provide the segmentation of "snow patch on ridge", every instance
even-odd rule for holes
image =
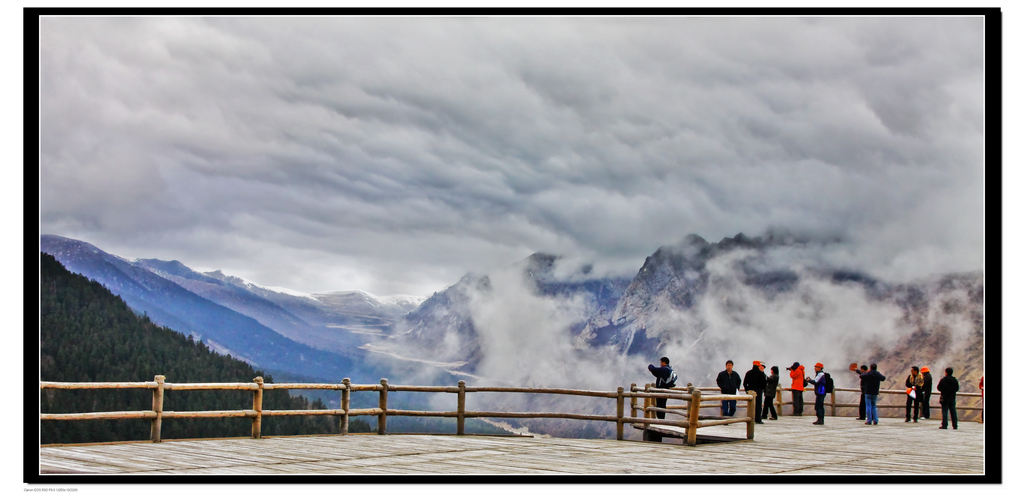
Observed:
[[[316,301],[320,301],[314,295],[310,293],[306,293],[282,287],[272,286],[260,286],[246,281],[246,284],[279,293],[293,296],[307,298]]]
[[[430,296],[420,296],[403,294],[399,294],[384,296],[379,296],[369,292],[360,290],[343,290],[341,291],[334,291],[323,293],[318,293],[313,295],[332,296],[338,296],[355,294],[363,297],[369,301],[385,305],[396,306],[409,305],[418,306]]]

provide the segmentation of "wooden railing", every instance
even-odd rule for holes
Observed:
[[[340,433],[347,436],[350,416],[377,416],[377,434],[386,434],[388,416],[441,417],[456,418],[456,434],[465,435],[465,419],[477,417],[512,418],[552,418],[616,422],[616,439],[624,439],[624,424],[649,423],[650,419],[625,416],[625,393],[622,387],[613,392],[569,389],[466,386],[465,381],[459,381],[457,387],[391,385],[383,378],[379,384],[355,385],[347,378],[339,384],[291,383],[266,384],[260,376],[251,383],[167,383],[163,375],[157,375],[152,382],[40,382],[41,389],[149,389],[153,392],[152,410],[54,414],[40,414],[42,420],[148,419],[151,424],[151,441],[161,442],[161,424],[164,419],[233,417],[252,418],[252,438],[260,438],[262,418],[277,416],[336,416],[340,418]],[[506,393],[551,394],[616,399],[616,416],[555,412],[466,411],[466,393]],[[253,391],[252,409],[205,411],[163,411],[165,392],[185,390],[238,390]],[[330,390],[341,391],[341,409],[265,410],[262,405],[263,391],[275,389]],[[450,393],[457,395],[456,411],[426,411],[388,408],[388,395],[392,392]],[[350,407],[351,392],[375,391],[380,394],[377,408],[354,409]],[[635,399],[667,398],[689,400],[700,399],[691,395],[668,392],[630,392],[635,407]],[[749,437],[754,437],[750,426]],[[679,426],[688,427],[685,422]]]
[[[631,396],[631,418],[635,418],[638,410],[642,410],[642,424],[646,432],[652,424],[686,429],[686,444],[692,446],[696,445],[697,428],[744,423],[747,429],[747,439],[754,439],[755,420],[752,416],[721,418],[714,420],[700,420],[700,408],[720,407],[722,401],[746,401],[748,415],[755,409],[755,392],[749,391],[745,394],[715,394],[707,395],[706,392],[721,391],[717,388],[697,388],[689,384],[685,387],[680,387],[669,389],[655,389],[652,384],[646,384],[641,392],[635,383],[630,386]],[[662,398],[667,399],[665,408],[659,408],[653,404],[653,399]],[[669,405],[667,400],[677,400],[686,401],[687,405]],[[681,420],[671,420],[667,418],[668,414],[678,415],[685,418]],[[654,418],[655,413],[666,413],[666,418]],[[637,398],[643,399],[643,406],[637,404]]]
[[[385,378],[378,384],[355,385],[347,378],[339,384],[295,383],[266,384],[260,376],[251,383],[167,383],[163,375],[156,375],[153,382],[40,382],[41,389],[147,389],[152,391],[152,410],[53,414],[40,414],[40,420],[147,419],[151,424],[151,441],[161,442],[161,426],[164,419],[237,417],[252,419],[252,438],[261,438],[262,417],[287,416],[336,416],[340,418],[340,434],[348,435],[350,416],[377,416],[377,434],[386,434],[387,416],[439,417],[456,418],[456,434],[465,435],[465,419],[478,417],[568,419],[615,422],[616,426],[616,439],[623,440],[625,424],[641,424],[645,429],[654,424],[686,429],[686,444],[695,445],[697,428],[740,423],[747,424],[747,439],[754,439],[754,418],[749,415],[755,408],[754,393],[722,395],[717,387],[679,387],[671,389],[655,389],[648,383],[642,390],[632,383],[628,395],[621,386],[615,392],[571,389],[467,386],[460,380],[457,387],[390,385]],[[466,393],[499,393],[549,394],[616,399],[616,416],[555,412],[466,411]],[[187,390],[243,390],[253,392],[252,409],[197,411],[163,411],[165,392]],[[263,410],[263,392],[274,389],[328,390],[341,391],[341,408],[335,409]],[[450,393],[457,395],[455,411],[431,411],[388,408],[388,395],[392,392]],[[701,420],[699,414],[701,409],[718,408],[723,400],[747,401],[747,416]],[[350,408],[351,392],[375,391],[380,394],[377,408]],[[837,403],[834,391],[828,403],[834,416],[838,407],[858,407],[859,403]],[[774,401],[780,416],[783,406],[793,404],[782,399],[782,391],[792,389],[780,387]],[[667,405],[664,409],[655,406],[654,399],[685,401],[685,405]],[[653,415],[659,412],[677,415],[683,419],[658,419]],[[630,397],[631,416],[625,416],[625,400]],[[957,397],[981,397],[981,393],[959,393]],[[885,404],[878,408],[904,408],[904,404]],[[879,394],[906,394],[898,390],[882,390]],[[957,406],[958,410],[982,410],[982,408]],[[859,392],[859,389],[836,388],[835,391]]]
[[[859,398],[857,403],[836,403],[836,392],[843,392],[860,393],[860,388],[842,388],[836,387],[826,398],[825,405],[830,408],[830,415],[835,417],[837,408],[848,407],[859,408]],[[901,401],[899,404],[876,404],[879,409],[888,408],[905,409],[905,398],[908,394],[903,390],[879,390],[879,400],[884,396],[897,395]],[[793,388],[780,388],[776,393],[775,403],[778,414],[782,416],[782,405],[792,405],[792,401],[783,401],[782,390],[793,392]],[[963,398],[982,398],[982,393],[956,393],[958,401]],[[982,411],[984,407],[966,406],[958,404],[957,411]],[[805,399],[804,406],[806,411],[808,405],[813,410],[813,390],[808,390],[812,395],[810,402]],[[939,393],[934,390],[930,399],[938,401]],[[929,404],[930,409],[941,410],[941,406],[936,404]]]
[[[849,407],[854,408],[859,408],[859,401],[855,403],[838,403],[836,399],[836,392],[860,393],[860,388],[842,388],[836,387],[828,396],[824,405],[829,408],[831,416],[836,416],[837,408]],[[888,408],[899,409],[905,409],[905,400],[906,392],[902,390],[879,390],[879,399],[884,395],[899,395],[902,402],[898,404],[877,404],[878,409]],[[783,400],[782,391],[793,392],[792,388],[781,388],[777,389],[773,403],[779,416],[783,415],[782,406],[793,405],[791,395],[786,396],[789,400]],[[813,389],[808,389],[803,392],[812,394],[809,400],[804,400],[804,411],[810,410],[813,415]],[[957,411],[982,411],[984,406],[967,406],[957,403]],[[982,393],[970,393],[958,392],[956,396],[958,401],[962,398],[983,398]],[[703,392],[721,392],[719,387],[698,387]],[[720,407],[720,404],[704,404],[701,408],[713,408]],[[932,399],[937,401],[939,397],[938,391],[932,391]],[[941,410],[941,405],[929,404],[930,409]],[[678,387],[672,389],[681,390],[687,389]]]

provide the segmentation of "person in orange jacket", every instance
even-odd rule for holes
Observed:
[[[805,387],[804,382],[805,374],[804,376],[805,368],[797,362],[794,362],[792,366],[787,368],[790,372],[792,383],[791,387],[793,398],[793,415],[798,416],[802,416],[803,410],[803,392]]]

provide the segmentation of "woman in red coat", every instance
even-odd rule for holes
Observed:
[[[984,399],[984,398],[983,375],[979,383],[979,389],[981,390],[982,396],[982,404],[983,404],[980,423],[983,423],[983,419]]]
[[[787,368],[790,372],[792,383],[791,387],[793,398],[793,415],[802,417],[803,409],[804,373],[806,368],[795,361],[792,366]]]

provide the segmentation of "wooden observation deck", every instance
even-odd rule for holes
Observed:
[[[756,439],[747,440],[743,425],[701,428],[701,436],[736,438],[738,442],[685,445],[681,439],[666,438],[663,443],[622,440],[596,440],[526,437],[349,434],[345,435],[248,438],[56,446],[40,448],[40,473],[111,474],[128,475],[377,474],[433,475],[548,474],[748,474],[781,475],[822,474],[860,475],[985,474],[985,424],[962,422],[957,430],[938,430],[938,419],[905,424],[902,419],[882,419],[878,426],[868,426],[852,417],[827,417],[825,426],[810,425],[814,417],[784,417],[758,426]]]
[[[151,441],[40,446],[39,474],[145,475],[334,474],[490,475],[495,474],[760,474],[918,475],[927,474],[985,475],[985,425],[962,420],[958,430],[939,430],[936,418],[908,424],[900,418],[885,418],[871,427],[852,417],[836,417],[836,409],[858,405],[838,402],[833,392],[825,426],[812,425],[813,417],[784,416],[757,426],[749,416],[715,420],[701,414],[702,408],[714,411],[722,400],[745,401],[747,412],[754,408],[754,393],[731,395],[714,394],[711,388],[662,390],[632,386],[607,392],[565,389],[466,386],[392,386],[383,378],[380,385],[332,384],[264,384],[261,377],[250,383],[171,384],[159,375],[151,382],[101,383],[40,383],[41,389],[151,389],[153,410],[40,415],[41,420],[137,419],[151,426]],[[465,435],[464,419],[474,417],[519,418],[558,418],[610,422],[616,425],[616,440]],[[587,397],[614,401],[615,415],[569,413],[472,411],[466,408],[466,394],[487,392]],[[167,441],[160,436],[163,418],[244,417],[252,420],[252,437]],[[204,389],[226,389],[252,391],[252,409],[188,412],[163,411],[164,393]],[[262,406],[263,391],[270,389],[321,389],[341,391],[341,408],[309,410],[265,410]],[[266,437],[260,428],[264,416],[338,416],[341,435]],[[447,417],[457,420],[455,435],[387,434],[388,416]],[[387,395],[406,391],[455,395],[454,411],[424,411],[389,408]],[[377,416],[377,434],[348,434],[349,416]],[[370,390],[380,395],[376,408],[351,408],[350,393]],[[656,431],[666,437],[662,443],[638,441]],[[654,400],[661,398],[673,404],[658,409]],[[776,402],[780,416],[785,405],[780,392]],[[653,418],[659,411],[671,416],[666,419]],[[979,410],[983,407],[959,407],[963,410]]]

